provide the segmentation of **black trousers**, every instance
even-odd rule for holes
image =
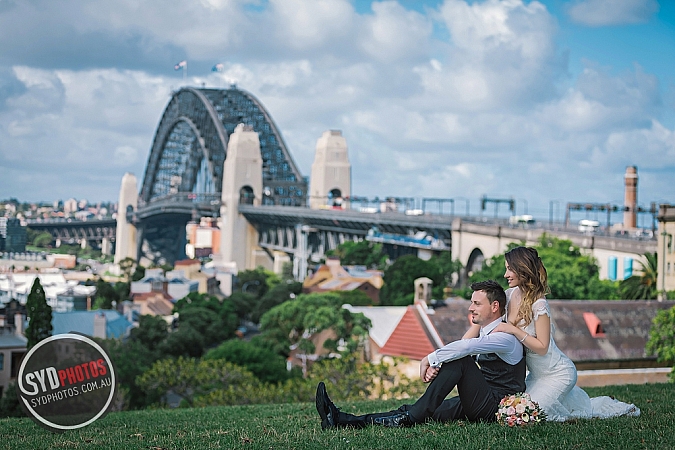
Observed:
[[[429,419],[442,422],[455,420],[486,421],[495,421],[501,396],[493,391],[475,362],[469,355],[460,359],[444,363],[435,379],[431,382],[423,395],[412,405],[404,405],[400,410],[407,410],[414,422],[419,423]],[[445,398],[457,386],[459,396],[448,399]]]
[[[495,421],[501,396],[493,391],[475,362],[469,355],[460,359],[444,363],[435,379],[431,382],[423,395],[413,405],[403,405],[396,410],[357,416],[340,411],[338,417],[338,424],[360,428],[374,423],[375,419],[394,415],[407,411],[412,423],[422,423],[428,420],[443,422],[456,420],[485,421]],[[453,390],[457,386],[459,396],[446,399],[447,395]]]

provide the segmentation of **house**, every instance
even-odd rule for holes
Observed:
[[[362,292],[368,296],[374,304],[379,304],[379,292],[383,284],[382,272],[377,270],[368,270],[361,266],[341,266],[338,258],[329,257],[324,265],[322,265],[310,276],[305,279],[303,283],[303,293],[343,291],[352,291],[357,290]]]
[[[83,334],[91,337],[105,339],[121,339],[127,337],[133,325],[125,316],[114,310],[96,310],[88,311],[52,312],[52,335],[64,334],[74,332]]]
[[[150,315],[161,316],[169,323],[173,323],[173,309],[176,301],[183,298],[192,292],[198,292],[200,282],[186,278],[182,270],[169,271],[165,276],[162,269],[148,269],[144,278],[138,281],[132,282],[130,289],[131,304],[124,304],[124,312],[127,317],[149,314]]]
[[[85,286],[74,280],[67,280],[61,270],[47,269],[39,273],[18,272],[0,274],[0,304],[5,303],[12,299],[17,299],[21,304],[25,304],[30,293],[35,279],[39,278],[44,291],[47,303],[54,311],[65,312],[81,307],[83,299],[94,298],[96,290],[95,286]]]
[[[554,328],[554,338],[558,347],[573,360],[579,371],[578,385],[585,386],[655,382],[665,382],[670,369],[645,352],[653,319],[661,311],[675,307],[675,301],[625,300],[549,300]],[[399,357],[407,358],[407,363],[399,366],[399,370],[411,378],[419,376],[419,363],[426,355],[448,343],[462,338],[470,325],[468,310],[470,301],[460,298],[451,298],[436,302],[431,308],[431,279],[420,278],[415,281],[415,304],[404,307],[359,306],[343,305],[353,313],[362,313],[372,322],[365,351],[365,359],[372,362],[386,361],[390,358]],[[318,350],[321,344],[329,336],[311,336]],[[294,359],[304,358],[304,362],[316,359],[320,355],[293,355]],[[324,269],[319,285],[325,282],[329,269]],[[334,269],[338,276],[347,277],[338,269]]]
[[[199,286],[198,281],[191,280],[185,277],[185,273],[181,270],[170,271],[164,274],[162,269],[147,269],[144,279],[130,283],[130,293],[133,300],[135,294],[141,294],[153,292],[161,292],[167,294],[171,299],[179,300],[185,297],[192,292],[198,292]]]
[[[360,306],[344,305],[343,307],[354,313],[361,313],[371,321],[371,327],[369,331],[369,338],[365,348],[365,359],[372,362],[379,363],[382,359],[383,355],[381,350],[387,342],[408,309],[408,307],[402,306]]]
[[[27,351],[27,340],[23,334],[25,327],[25,308],[20,305],[15,299],[0,309],[0,397],[1,399],[10,382],[14,381],[18,373],[21,362]]]
[[[657,362],[655,357],[644,352],[653,319],[659,311],[675,307],[675,301],[625,300],[549,300],[556,344],[574,362],[580,372],[579,385],[598,385],[598,381],[590,378],[599,376],[620,377],[626,383],[664,381],[669,369],[659,370],[665,365]],[[400,321],[381,353],[391,356],[408,356],[414,366],[430,352],[405,350],[403,343],[416,341],[419,348],[428,349],[430,344],[440,348],[439,342],[447,343],[461,338],[469,327],[468,312],[469,301],[457,298],[439,302],[433,310],[418,302],[415,309],[408,307],[408,321]],[[424,329],[420,324],[428,324],[432,327]],[[611,383],[608,379],[599,384]]]
[[[210,271],[202,271],[201,261],[194,259],[189,259],[185,260],[176,261],[174,265],[174,271],[181,271],[184,277],[192,281],[197,281],[198,285],[197,292],[210,295],[216,295],[220,294],[218,281]]]

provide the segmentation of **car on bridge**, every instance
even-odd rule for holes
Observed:
[[[599,229],[600,225],[599,221],[591,220],[587,219],[583,219],[579,221],[578,227],[578,231],[587,234],[592,234],[596,233]]]
[[[515,215],[510,217],[509,218],[509,224],[513,226],[525,226],[533,224],[535,224],[535,221],[532,215]]]

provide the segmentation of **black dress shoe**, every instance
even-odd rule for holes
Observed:
[[[317,410],[322,420],[321,424],[322,430],[338,427],[338,418],[339,410],[333,403],[328,396],[324,382],[320,382],[317,387],[315,401]]]
[[[386,414],[379,415],[375,415],[372,420],[374,424],[392,428],[411,427],[413,423],[410,418],[408,411],[401,412],[399,411],[393,411]]]

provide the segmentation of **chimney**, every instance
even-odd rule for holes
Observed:
[[[15,329],[15,333],[17,336],[21,336],[24,334],[23,323],[23,314],[19,312],[16,312],[14,318]]]
[[[432,280],[426,277],[421,277],[414,280],[414,304],[421,304],[425,309],[429,306],[431,299],[431,293],[433,284]]]
[[[107,322],[105,314],[103,312],[99,312],[94,315],[94,326],[93,337],[97,338],[106,339],[106,328]]]
[[[637,185],[638,181],[637,168],[636,166],[627,166],[624,178],[625,182],[624,212],[623,225],[623,229],[634,229],[637,225]]]

